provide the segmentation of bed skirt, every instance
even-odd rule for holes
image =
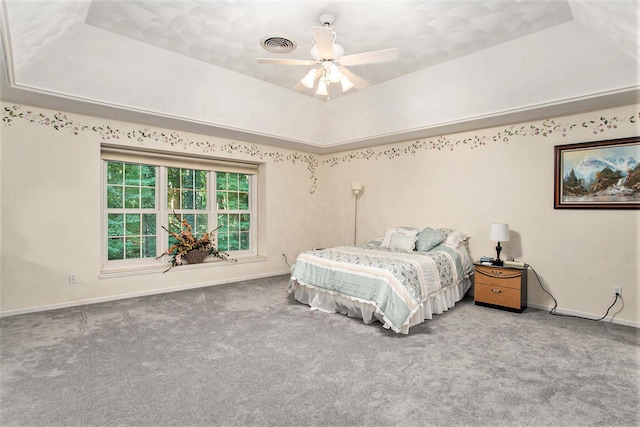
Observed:
[[[410,327],[416,325],[433,318],[433,314],[440,314],[455,306],[456,302],[460,301],[471,286],[472,282],[468,275],[462,281],[443,289],[430,297],[422,303],[399,330],[386,321],[382,312],[371,302],[321,289],[301,282],[296,279],[292,280],[293,288],[290,292],[294,299],[302,303],[310,306],[311,310],[316,310],[328,313],[339,313],[363,319],[364,323],[379,321],[383,324],[384,328],[391,329],[398,333],[408,334]]]

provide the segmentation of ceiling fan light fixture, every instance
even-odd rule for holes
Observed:
[[[348,91],[354,87],[354,84],[344,75],[342,75],[342,77],[340,81],[343,93]]]
[[[301,79],[301,83],[306,87],[310,89],[314,87],[316,77],[317,69],[313,68]]]
[[[337,83],[341,81],[343,75],[336,64],[332,61],[330,61],[330,65],[328,67],[328,76],[329,80],[333,83]]]
[[[318,88],[316,92],[316,95],[324,96],[328,96],[327,85],[324,80],[321,79],[318,84]]]

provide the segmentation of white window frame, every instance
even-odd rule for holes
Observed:
[[[174,167],[207,171],[207,198],[209,221],[209,228],[212,230],[218,227],[218,213],[250,213],[250,233],[249,250],[228,251],[231,257],[237,259],[256,257],[258,244],[257,237],[257,181],[258,165],[250,163],[231,162],[210,158],[153,151],[143,151],[103,145],[101,151],[102,174],[101,187],[102,191],[101,264],[101,270],[103,274],[154,270],[163,271],[169,266],[170,255],[159,258],[144,258],[124,260],[108,260],[107,242],[108,236],[108,214],[117,212],[134,213],[141,209],[127,209],[107,210],[107,165],[109,161],[150,165],[156,167],[156,177],[155,208],[153,212],[145,211],[145,213],[156,213],[156,238],[157,254],[164,254],[168,248],[168,234],[161,226],[168,227],[168,218],[174,211],[167,206],[168,183],[167,178],[167,167]],[[229,172],[249,175],[249,211],[237,211],[219,210],[216,201],[216,172]],[[211,258],[196,266],[221,265],[216,259]],[[176,209],[175,213],[196,213],[195,209],[189,210]]]
[[[209,181],[211,188],[212,203],[216,204],[215,210],[214,227],[215,228],[219,227],[218,218],[218,214],[239,215],[247,213],[250,215],[250,233],[249,250],[240,250],[229,252],[240,257],[250,255],[255,255],[256,241],[256,233],[254,232],[256,224],[255,205],[256,207],[256,192],[255,190],[257,183],[256,175],[249,175],[249,197],[248,202],[249,206],[249,210],[231,209],[219,209],[217,205],[217,177],[215,172],[222,172],[220,171],[212,171],[212,175],[214,175],[214,179]]]

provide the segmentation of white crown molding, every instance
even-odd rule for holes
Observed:
[[[432,124],[422,127],[326,144],[322,144],[311,141],[287,138],[277,135],[245,130],[219,124],[206,122],[103,101],[78,97],[13,83],[7,90],[2,90],[2,101],[50,109],[163,128],[168,128],[193,133],[259,144],[291,150],[323,155],[412,140],[469,131],[542,119],[618,107],[640,103],[640,86],[636,86],[577,97],[532,105],[499,112]]]

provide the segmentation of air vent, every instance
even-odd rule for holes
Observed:
[[[260,43],[263,48],[268,51],[274,53],[287,53],[291,52],[296,49],[297,43],[293,40],[285,36],[267,36],[262,38]]]

